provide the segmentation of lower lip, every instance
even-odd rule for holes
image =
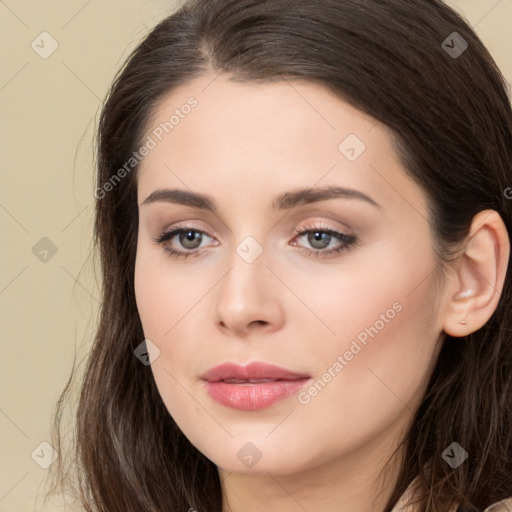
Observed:
[[[238,384],[222,382],[206,382],[206,388],[210,396],[215,400],[221,404],[235,409],[246,410],[259,410],[270,406],[275,403],[291,396],[301,389],[309,379],[305,378],[291,381],[283,380],[261,383],[256,383]]]

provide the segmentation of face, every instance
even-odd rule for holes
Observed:
[[[146,128],[147,155],[142,159],[138,176],[139,228],[135,278],[136,301],[152,360],[153,375],[167,409],[189,440],[221,469],[239,472],[293,473],[376,449],[400,435],[422,396],[437,352],[442,323],[440,312],[442,288],[434,273],[436,262],[424,193],[406,174],[392,146],[391,135],[385,127],[316,84],[301,83],[241,84],[224,77],[204,76],[171,92],[162,102]]]

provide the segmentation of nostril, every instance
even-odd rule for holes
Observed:
[[[257,320],[256,321],[252,321],[250,325],[254,324],[261,325],[267,325],[268,323],[267,321]]]

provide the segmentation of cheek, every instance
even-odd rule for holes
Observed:
[[[205,367],[202,359],[206,353],[204,332],[206,316],[209,310],[206,297],[217,277],[209,275],[200,279],[188,274],[186,269],[173,268],[168,258],[139,246],[135,268],[134,284],[137,307],[145,338],[151,340],[161,352],[151,366],[158,388],[167,407],[174,410],[173,404],[178,404],[178,408],[184,413],[195,414],[194,405],[186,393],[182,394],[184,385],[188,387],[191,379],[198,376],[201,368]],[[188,401],[187,407],[180,406]]]
[[[316,343],[317,338],[310,336],[309,346],[302,348],[311,354],[317,378],[321,381],[303,396],[309,407],[328,410],[334,403],[339,405],[331,410],[333,415],[343,422],[348,410],[353,417],[365,417],[367,425],[389,420],[422,394],[435,359],[436,343],[441,331],[437,299],[438,291],[432,271],[435,267],[435,257],[425,241],[428,237],[418,238],[401,243],[395,240],[386,247],[381,246],[378,260],[374,254],[366,259],[362,251],[358,252],[358,264],[350,265],[350,272],[340,272],[339,277],[330,281],[324,276],[314,276],[315,292],[307,295],[309,305],[329,328],[322,331],[322,343]],[[308,293],[304,287],[298,293]]]
[[[194,304],[199,304],[208,289],[208,279],[198,279],[191,275],[187,275],[186,269],[172,265],[171,257],[139,245],[135,267],[134,285],[137,307],[146,337],[162,341],[170,338],[179,322],[185,319]]]
[[[310,418],[327,411],[334,422],[346,426],[345,433],[355,442],[361,437],[386,427],[405,411],[414,409],[423,395],[435,359],[437,342],[440,331],[437,320],[437,291],[432,276],[422,281],[417,276],[427,276],[432,268],[429,261],[419,261],[414,265],[403,266],[401,272],[386,272],[384,264],[375,275],[352,275],[344,285],[338,284],[338,300],[327,302],[327,308],[323,308],[324,318],[336,335],[325,335],[325,343],[315,344],[314,358],[317,378],[312,387],[306,390],[301,399],[310,413]],[[349,424],[358,426],[353,429]]]
[[[134,283],[137,306],[145,337],[153,342],[158,347],[159,353],[150,366],[161,397],[166,407],[182,431],[189,432],[195,418],[201,415],[197,405],[183,389],[184,377],[177,369],[193,367],[194,351],[198,351],[190,339],[180,341],[178,337],[188,322],[187,311],[194,298],[186,297],[192,293],[189,288],[177,290],[178,284],[170,276],[159,260],[153,258],[142,248],[137,255]]]

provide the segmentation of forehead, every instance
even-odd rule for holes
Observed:
[[[257,142],[266,144],[268,149],[281,145],[281,150],[287,149],[294,141],[308,138],[318,144],[320,136],[326,145],[337,150],[340,136],[349,131],[362,137],[377,125],[376,120],[345,102],[322,86],[308,82],[287,80],[263,83],[234,81],[224,75],[218,76],[207,74],[175,89],[161,99],[146,126],[146,133],[161,138],[169,139],[167,143],[176,145],[189,135],[191,127],[196,138],[200,139],[204,148],[218,143],[222,135],[229,135],[229,141],[257,150]],[[294,152],[299,153],[310,148],[296,145]],[[380,131],[385,132],[385,128],[380,125]],[[189,103],[194,103],[195,107],[189,107]]]
[[[154,146],[139,164],[139,198],[143,199],[157,187],[178,186],[205,192],[212,188],[242,199],[255,200],[259,197],[268,199],[270,189],[283,190],[297,187],[333,184],[362,189],[380,201],[396,204],[405,197],[419,205],[424,202],[423,194],[406,174],[392,145],[392,132],[372,117],[352,106],[320,85],[306,82],[284,81],[270,83],[236,82],[223,75],[205,75],[175,89],[162,98],[146,126],[144,140],[152,139]]]

